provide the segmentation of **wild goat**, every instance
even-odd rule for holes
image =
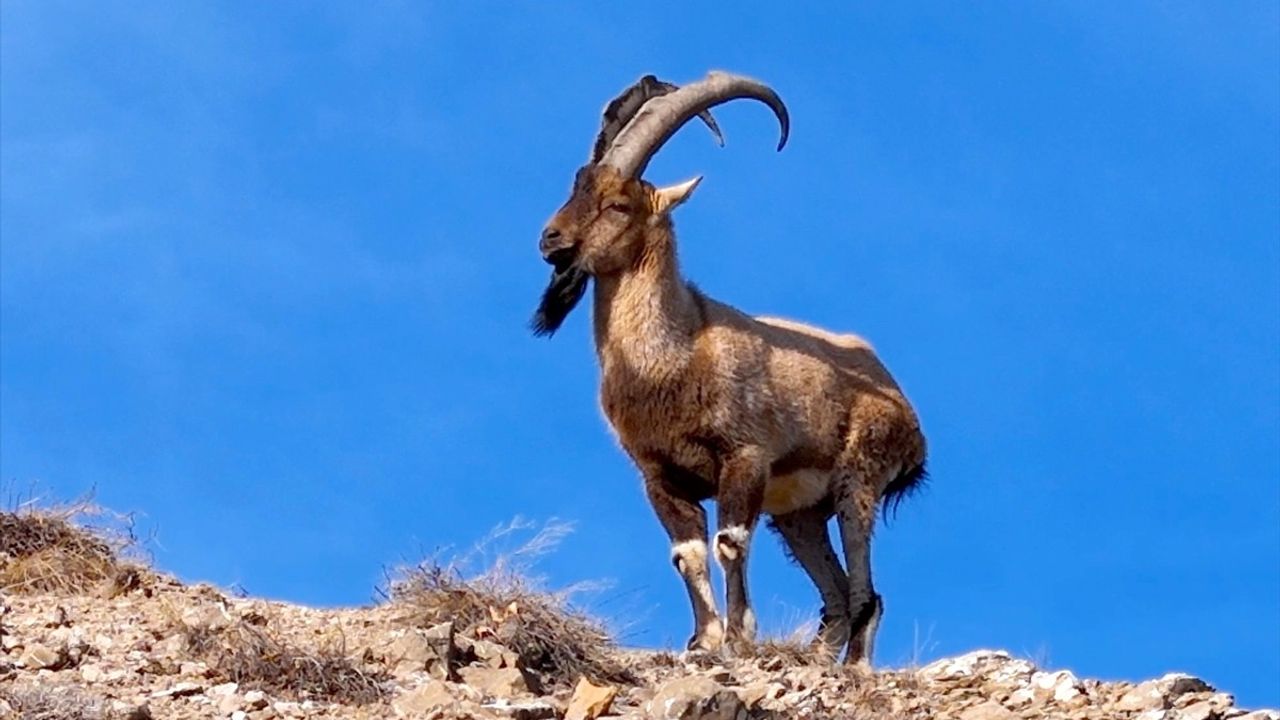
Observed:
[[[640,178],[650,158],[686,122],[697,115],[721,138],[709,108],[739,98],[759,100],[772,110],[781,125],[780,151],[790,131],[788,112],[775,91],[749,78],[713,72],[705,79],[680,88],[647,75],[608,105],[589,163],[577,172],[571,195],[542,231],[539,250],[554,270],[533,324],[536,334],[554,333],[594,279],[594,339],[602,373],[600,402],[622,445],[643,474],[647,495],[672,542],[673,561],[687,588],[696,622],[688,648],[748,653],[756,632],[744,575],[749,546],[760,512],[769,513],[788,550],[817,586],[824,603],[816,647],[835,659],[847,645],[846,662],[868,663],[883,601],[872,587],[869,548],[877,506],[897,503],[924,477],[925,443],[913,408],[864,340],[781,319],[753,318],[710,298],[681,278],[670,211],[688,199],[701,178],[659,189]],[[725,575],[727,617],[722,624],[709,582],[706,517],[701,501],[714,498],[718,507],[713,552]],[[826,521],[837,514],[848,572],[833,550]]]

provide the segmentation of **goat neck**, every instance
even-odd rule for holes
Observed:
[[[693,291],[681,277],[677,260],[674,235],[670,219],[663,216],[647,231],[643,247],[634,262],[619,272],[597,276],[594,285],[594,333],[598,357],[606,373],[614,363],[623,363],[633,372],[656,379],[678,373],[688,365],[693,352],[693,338],[701,324],[701,314]]]

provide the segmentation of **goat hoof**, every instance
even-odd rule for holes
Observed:
[[[755,652],[755,644],[748,638],[739,637],[726,640],[721,649],[721,654],[725,659],[744,658],[748,658],[754,656]]]
[[[686,644],[686,651],[692,653],[713,653],[718,651],[723,647],[720,638],[706,635],[696,634],[690,637]]]
[[[829,662],[837,661],[848,643],[850,636],[849,621],[845,618],[830,618],[824,617],[818,632],[810,645],[811,650]]]
[[[690,652],[715,652],[721,649],[725,635],[722,621],[716,618],[697,629],[686,643],[686,650]]]

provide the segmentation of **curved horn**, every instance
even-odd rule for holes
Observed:
[[[781,150],[786,144],[789,133],[789,116],[786,107],[774,91],[758,81],[746,77],[713,71],[705,79],[682,87],[646,101],[603,155],[600,162],[611,166],[627,177],[639,177],[656,151],[681,127],[693,117],[717,105],[739,98],[754,99],[768,105],[778,119],[781,133],[777,149]]]
[[[603,111],[601,127],[593,146],[590,162],[595,163],[599,161],[621,131],[648,100],[668,94],[678,89],[676,85],[657,79],[653,74],[644,76],[610,102]],[[697,115],[714,135],[718,144],[723,148],[724,140],[718,125],[709,111],[703,110]]]

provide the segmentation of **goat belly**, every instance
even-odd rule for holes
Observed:
[[[799,469],[783,475],[771,475],[766,484],[762,510],[771,515],[780,515],[815,506],[827,496],[830,488],[830,472],[813,469]]]

